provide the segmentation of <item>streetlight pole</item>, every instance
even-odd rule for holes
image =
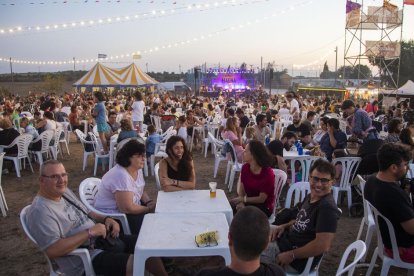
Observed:
[[[335,63],[335,84],[334,84],[336,88],[337,76],[337,66],[338,52],[338,48],[336,45],[335,52],[336,56]]]

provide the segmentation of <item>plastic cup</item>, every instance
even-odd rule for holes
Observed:
[[[216,194],[217,182],[209,182],[210,192],[210,198],[215,198],[216,196]]]

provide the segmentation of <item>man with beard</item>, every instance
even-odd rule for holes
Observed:
[[[283,145],[283,147],[286,151],[290,151],[292,146],[296,143],[297,137],[297,136],[294,132],[288,131],[282,135],[281,139],[280,139]]]
[[[300,115],[298,112],[293,115],[293,124],[289,125],[287,128],[287,130],[295,133],[302,142],[304,146],[310,143],[311,141],[311,135],[310,130],[308,126],[302,123],[301,122]]]
[[[334,238],[337,226],[337,220],[340,215],[332,195],[331,190],[335,174],[335,167],[329,162],[322,159],[318,159],[311,165],[309,178],[310,190],[310,194],[307,195],[302,202],[296,217],[290,218],[289,222],[271,227],[271,242],[266,250],[261,254],[261,262],[275,263],[280,265],[289,273],[302,273],[309,257],[315,257],[312,264],[312,269],[316,266],[324,253],[328,251]]]
[[[266,115],[265,115],[261,113],[256,115],[256,125],[254,126],[255,134],[255,139],[260,141],[263,143],[264,143],[266,135],[271,135],[271,131],[269,127],[267,125],[267,120]]]
[[[412,157],[410,149],[403,145],[395,143],[387,143],[380,148],[377,155],[379,167],[379,172],[368,179],[365,185],[364,194],[365,198],[383,215],[392,223],[395,233],[397,245],[398,246],[401,260],[405,262],[414,263],[414,209],[408,193],[401,187],[400,182],[405,176],[408,170],[408,164]],[[384,223],[380,223],[380,230],[384,246],[384,253],[388,256],[392,256],[392,247],[387,227]]]

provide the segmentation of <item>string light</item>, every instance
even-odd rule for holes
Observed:
[[[252,26],[253,24],[257,24],[264,20],[264,18],[269,18],[269,16],[265,16],[262,18],[260,18],[253,21],[248,21],[236,25],[223,28],[220,30],[209,33],[180,41],[173,42],[160,46],[155,46],[148,49],[137,51],[131,53],[119,54],[114,56],[112,55],[104,59],[91,58],[85,59],[75,60],[50,61],[32,60],[28,60],[12,59],[11,61],[12,63],[23,64],[46,65],[72,64],[74,63],[78,64],[91,63],[100,61],[111,60],[137,55],[147,54],[155,52],[162,50],[173,48],[177,48],[179,46],[198,42],[198,41],[217,36],[225,32],[232,31],[238,29],[242,29],[246,26]],[[305,2],[301,2],[299,5],[303,7],[312,2],[310,0]],[[0,57],[0,62],[10,62],[9,58]],[[286,9],[281,11],[277,11],[271,14],[282,14],[286,12]],[[273,16],[270,18],[274,18]]]
[[[126,22],[133,20],[140,20],[144,19],[165,17],[174,14],[179,10],[179,14],[199,12],[214,9],[233,7],[241,5],[246,5],[264,3],[269,1],[267,0],[246,0],[238,2],[235,0],[232,2],[225,2],[212,4],[210,3],[201,4],[197,3],[189,4],[186,6],[177,7],[172,9],[165,9],[155,10],[122,16],[110,17],[106,18],[105,20],[101,18],[76,21],[69,23],[56,23],[48,25],[25,26],[9,27],[0,27],[0,35],[12,34],[14,35],[32,32],[37,33],[43,31],[67,30],[69,27],[74,28],[78,28],[96,26],[106,24]],[[4,31],[8,29],[8,32]]]

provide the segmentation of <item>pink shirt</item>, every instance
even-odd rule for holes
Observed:
[[[273,212],[275,203],[275,176],[273,170],[269,167],[264,167],[259,174],[253,174],[250,170],[250,164],[247,163],[242,166],[241,175],[241,181],[243,185],[245,191],[248,197],[254,197],[259,196],[260,193],[264,193],[268,196],[264,204],[267,209]]]
[[[227,130],[223,132],[222,137],[231,141],[232,142],[239,139],[238,138],[237,135],[232,131],[227,131]],[[237,157],[239,163],[241,163],[243,158],[243,154],[244,150],[242,146],[238,145],[233,145],[235,149]]]

